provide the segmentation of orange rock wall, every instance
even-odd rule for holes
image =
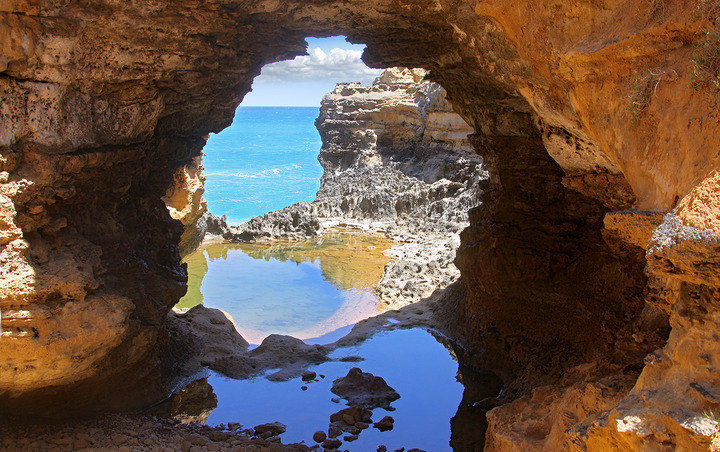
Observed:
[[[711,0],[682,1],[332,0],[315,2],[259,0],[121,2],[106,0],[59,3],[53,0],[12,0],[0,3],[0,304],[4,332],[0,342],[0,394],[3,410],[42,411],[59,407],[54,401],[80,388],[89,402],[116,381],[145,388],[144,397],[123,399],[139,404],[159,396],[143,379],[152,373],[170,378],[161,364],[165,314],[185,290],[186,274],[178,259],[181,224],[170,217],[162,201],[177,171],[199,156],[207,134],[224,128],[263,64],[302,54],[305,36],[348,35],[352,41],[369,44],[364,59],[377,67],[423,67],[446,89],[456,109],[477,130],[473,140],[491,172],[482,208],[474,212],[458,255],[467,297],[448,307],[475,362],[498,371],[506,380],[510,403],[491,411],[488,445],[500,449],[625,446],[706,447],[717,431],[717,422],[701,414],[720,405],[716,342],[718,293],[715,185],[720,127],[715,85],[696,78],[693,58],[704,49],[706,34],[718,29]],[[585,401],[582,410],[571,409],[578,397]]]

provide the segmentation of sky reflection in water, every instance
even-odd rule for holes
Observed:
[[[380,237],[346,233],[337,233],[324,236],[315,240],[268,245],[216,243],[205,245],[185,259],[189,271],[188,292],[177,306],[183,308],[202,303],[206,306],[220,309],[230,314],[242,336],[252,344],[258,344],[268,335],[274,333],[292,335],[304,340],[318,337],[379,313],[378,300],[372,290],[382,274],[384,266],[389,260],[382,252],[390,246],[390,242]]]
[[[451,430],[453,443],[462,445],[458,450],[479,450],[482,446],[485,417],[468,406],[473,402],[498,393],[498,382],[466,369],[458,371],[458,365],[450,350],[427,330],[416,328],[378,333],[363,343],[334,351],[330,357],[336,360],[309,367],[327,378],[307,384],[297,378],[284,382],[272,382],[262,377],[245,380],[234,380],[213,372],[208,380],[219,402],[206,420],[209,425],[238,421],[248,427],[267,422],[280,421],[288,426],[282,442],[302,442],[312,446],[312,434],[318,430],[327,430],[330,415],[346,406],[330,401],[335,395],[330,392],[333,380],[346,375],[350,368],[355,367],[382,377],[402,396],[392,404],[396,411],[375,410],[372,418],[376,421],[389,414],[396,420],[393,431],[383,432],[373,428],[363,431],[356,442],[343,442],[342,450],[373,451],[382,443],[391,451],[401,447],[437,451],[450,450]],[[377,300],[372,291],[389,259],[383,253],[391,244],[383,238],[338,232],[310,241],[264,245],[207,244],[186,258],[189,274],[189,290],[177,307],[190,307],[199,303],[228,312],[234,319],[238,330],[249,342],[257,344],[270,333],[289,334],[313,343],[331,343],[347,333],[354,323],[378,313]],[[336,361],[344,356],[361,356],[361,362]]]
[[[389,413],[383,409],[374,409],[373,420],[377,421],[387,414],[395,419],[394,430],[384,433],[372,428],[363,431],[356,442],[344,442],[340,450],[373,451],[382,443],[391,451],[404,446],[407,450],[414,447],[429,451],[450,451],[451,421],[463,396],[463,385],[456,380],[458,365],[449,351],[427,331],[418,328],[380,333],[355,347],[338,349],[330,356],[337,358],[348,356],[360,356],[365,359],[360,362],[329,362],[309,367],[327,378],[308,384],[308,391],[302,391],[301,386],[305,384],[298,378],[285,382],[272,382],[262,377],[246,380],[233,380],[214,373],[208,380],[218,398],[218,407],[213,410],[207,421],[211,425],[235,421],[251,426],[266,422],[279,421],[288,425],[288,431],[282,435],[283,442],[301,442],[312,445],[312,434],[318,430],[327,430],[330,415],[344,407],[344,403],[338,404],[331,401],[335,395],[330,392],[333,380],[346,374],[353,366],[383,377],[402,397],[391,404],[397,410]],[[488,395],[495,391],[488,386]]]

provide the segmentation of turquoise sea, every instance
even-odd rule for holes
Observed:
[[[218,134],[212,134],[204,150],[203,164],[207,178],[205,185],[205,196],[210,212],[219,215],[226,215],[229,223],[240,223],[253,217],[303,201],[312,201],[318,189],[322,170],[317,158],[322,143],[313,121],[319,116],[319,107],[238,107],[232,125]]]

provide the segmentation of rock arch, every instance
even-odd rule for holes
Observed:
[[[605,377],[624,382],[611,396],[603,397],[584,416],[619,405],[664,414],[667,403],[636,394],[643,385],[684,394],[677,403],[690,414],[715,401],[717,378],[699,367],[717,368],[710,338],[718,328],[711,308],[717,301],[716,177],[707,178],[717,167],[720,124],[710,85],[693,88],[691,51],[712,23],[687,2],[666,2],[661,14],[653,14],[654,3],[641,0],[546,2],[526,1],[380,0],[153,2],[15,0],[0,7],[0,113],[0,236],[2,335],[0,342],[0,395],[4,409],[38,413],[81,396],[92,402],[111,381],[116,392],[164,369],[158,354],[164,340],[163,317],[184,291],[186,276],[176,249],[182,227],[170,218],[161,200],[176,170],[200,154],[206,135],[226,127],[262,65],[303,53],[304,37],[344,34],[369,46],[363,58],[371,65],[422,67],[447,90],[455,107],[475,129],[474,144],[487,161],[492,177],[457,255],[464,280],[447,303],[446,318],[453,318],[472,361],[500,372],[516,397],[540,385],[556,385],[554,403],[563,400],[572,384],[587,390]],[[629,393],[648,353],[664,344],[662,311],[669,314],[673,328],[669,344],[643,373],[636,392]],[[522,441],[525,426],[513,421],[504,436],[490,423],[497,444]],[[548,428],[543,441],[565,441],[570,437]],[[600,421],[584,431],[618,432]],[[497,419],[513,410],[523,399],[494,412]],[[683,209],[662,217],[681,198]],[[676,375],[673,388],[662,382],[665,375]],[[543,424],[564,427],[554,417]],[[146,387],[148,399],[159,388]]]

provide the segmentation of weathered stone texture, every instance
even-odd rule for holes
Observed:
[[[541,383],[554,388],[559,406],[546,421],[560,427],[525,430],[534,448],[558,449],[567,440],[581,448],[593,446],[700,447],[713,440],[717,422],[701,414],[718,407],[717,320],[717,210],[712,172],[719,163],[720,124],[714,85],[695,82],[692,52],[717,19],[703,14],[705,2],[473,0],[211,1],[138,2],[25,0],[0,3],[0,247],[3,335],[0,344],[2,410],[40,411],[58,397],[73,394],[68,385],[84,388],[76,402],[97,398],[104,387],[136,405],[152,398],[152,385],[139,384],[159,360],[165,315],[185,289],[186,274],[179,261],[180,222],[171,219],[162,201],[177,171],[199,155],[207,134],[229,125],[235,108],[264,64],[294,56],[304,51],[303,37],[342,34],[369,45],[363,58],[376,67],[424,67],[446,89],[455,108],[475,130],[473,142],[490,172],[481,209],[473,211],[457,259],[468,295],[447,308],[476,361],[504,374],[510,394],[522,396]],[[605,214],[612,211],[669,212],[648,244],[623,239],[632,235],[603,230]],[[623,400],[609,412],[606,398],[575,412],[576,428],[565,422],[574,396],[561,394],[587,382],[591,396],[606,378],[617,378]],[[509,434],[527,399],[521,398],[490,415],[490,444],[523,445]],[[650,357],[632,391],[623,376],[643,368],[643,357],[665,341],[662,316],[647,307],[666,312],[672,327],[667,346]],[[109,381],[145,388],[144,397],[130,398]],[[583,376],[566,382],[572,367]],[[632,108],[639,94],[641,109]]]

